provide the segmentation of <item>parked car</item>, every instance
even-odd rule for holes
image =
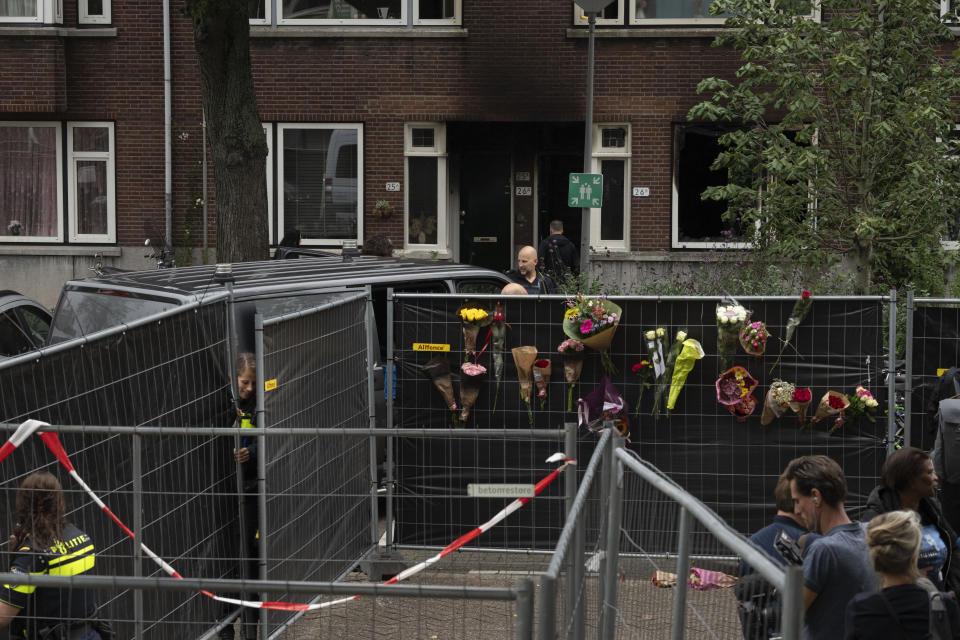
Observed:
[[[41,348],[47,340],[50,329],[52,314],[39,303],[14,291],[6,290],[0,292],[0,360]]]

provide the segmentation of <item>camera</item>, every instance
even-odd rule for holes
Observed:
[[[774,540],[774,547],[783,558],[790,564],[797,565],[801,565],[803,561],[802,554],[798,544],[783,530],[781,529]]]

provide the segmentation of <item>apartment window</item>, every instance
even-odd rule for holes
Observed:
[[[7,242],[37,242],[62,241],[62,183],[61,126],[57,123],[36,123],[0,122],[0,240]]]
[[[70,237],[71,242],[114,242],[116,235],[115,225],[114,176],[114,144],[113,125],[109,123],[72,123],[67,125],[68,170]]]
[[[111,8],[110,4],[111,0],[78,0],[78,22],[81,24],[110,24],[111,20]]]
[[[0,22],[57,24],[62,23],[62,0],[0,0]]]
[[[328,24],[406,24],[407,4],[402,0],[377,0],[373,2],[362,0],[278,0],[279,23],[294,24],[307,24],[311,23]]]
[[[614,0],[598,14],[596,25],[620,25],[624,24],[624,4],[626,0]],[[574,3],[573,9],[574,15],[574,24],[579,25],[588,25],[588,16],[578,4]]]
[[[700,198],[707,187],[725,185],[731,180],[726,170],[715,170],[710,167],[722,149],[718,139],[727,131],[722,127],[706,124],[677,126],[674,130],[674,156],[672,200],[673,215],[672,224],[673,248],[706,248],[718,246],[745,247],[740,226],[722,219],[727,207],[726,201],[704,200]]]
[[[630,201],[629,188],[631,167],[630,163],[631,153],[630,147],[631,131],[629,124],[602,124],[595,126],[593,136],[593,172],[603,174],[603,196],[601,208],[592,210],[590,235],[592,247],[599,249],[628,250],[629,226],[629,209]]]
[[[273,214],[274,208],[274,159],[273,146],[272,125],[269,123],[262,123],[267,145],[267,156],[265,160],[266,191],[267,197],[268,227],[268,237],[274,240],[274,218]]]
[[[251,24],[271,24],[271,0],[249,0],[249,18]]]
[[[406,247],[412,249],[445,250],[447,245],[446,202],[445,193],[447,174],[444,125],[437,123],[408,123],[405,128],[406,186],[405,191],[407,198],[405,210]]]
[[[462,0],[413,0],[413,12],[414,24],[422,25],[437,24],[460,24],[461,20]]]
[[[711,15],[709,9],[714,0],[614,0],[598,15],[597,26],[686,24],[691,25],[722,25],[729,14]],[[808,16],[812,19],[819,20],[819,5],[811,0],[770,0],[771,6]],[[574,3],[574,25],[588,25],[587,17],[580,6]]]
[[[362,190],[362,124],[280,124],[278,128],[278,157],[277,178],[279,193],[278,225],[282,229],[297,228],[302,232],[303,244],[337,246],[346,241],[362,242],[362,219],[360,207]]]

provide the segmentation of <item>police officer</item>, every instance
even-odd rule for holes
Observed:
[[[16,496],[16,525],[10,540],[13,560],[10,572],[23,574],[72,576],[85,574],[94,567],[95,555],[94,544],[88,535],[65,520],[65,502],[61,486],[57,478],[48,472],[35,472],[25,478]],[[0,630],[12,624],[11,638],[63,640],[110,640],[109,628],[96,620],[97,608],[92,590],[77,588],[38,587],[30,585],[4,585],[0,591]]]

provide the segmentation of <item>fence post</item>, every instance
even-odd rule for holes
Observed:
[[[914,301],[914,291],[912,287],[908,287],[907,291],[906,314],[905,359],[904,417],[903,421],[904,435],[904,446],[912,446],[911,414],[912,410],[913,341]]]
[[[545,573],[540,576],[541,586],[539,600],[539,621],[537,637],[538,640],[556,640],[556,580]]]
[[[521,578],[516,581],[517,598],[515,606],[516,610],[515,637],[519,640],[533,640],[533,627],[534,605],[533,593],[534,589],[532,580],[528,578]]]
[[[618,435],[610,438],[607,455],[609,464],[607,481],[609,502],[606,530],[605,573],[602,577],[604,582],[598,640],[614,638],[617,616],[618,596],[617,589],[619,570],[619,545],[622,522],[623,502],[623,466],[616,457],[616,451],[623,447],[623,438]]]
[[[679,550],[676,569],[677,577],[677,584],[674,603],[672,636],[672,640],[680,640],[685,636],[687,588],[690,560],[689,556],[690,550],[690,514],[686,508],[682,506],[680,514],[678,538],[678,544]]]
[[[785,588],[781,606],[781,633],[783,640],[800,640],[802,636],[804,610],[803,581],[803,572],[801,567],[796,565],[790,565],[785,568]]]
[[[391,286],[386,293],[387,330],[386,345],[387,350],[386,393],[386,425],[388,429],[393,428],[394,389],[394,291]],[[394,466],[393,437],[387,436],[386,441],[385,480],[386,486],[385,509],[385,542],[387,551],[393,548],[393,510]]]
[[[896,433],[895,413],[896,353],[896,289],[890,289],[889,314],[888,357],[888,368],[891,374],[888,378],[888,418],[887,451],[888,457],[894,450],[894,441]]]
[[[365,315],[364,319],[366,339],[367,363],[368,413],[368,425],[371,429],[376,427],[376,394],[374,377],[376,365],[374,338],[374,331],[372,288],[368,284],[366,291]],[[368,439],[369,451],[370,475],[371,545],[375,547],[379,540],[379,528],[376,438],[371,435]]]
[[[609,445],[603,455],[601,468],[600,499],[598,551],[600,555],[597,585],[597,632],[602,635],[604,610],[603,605],[606,600],[605,592],[607,583],[606,576],[610,569],[608,544],[609,509],[611,505],[609,480],[611,465],[615,464],[615,458],[611,455]],[[608,517],[603,517],[606,512]]]
[[[582,598],[579,597],[579,589],[583,576],[583,558],[584,536],[583,520],[581,516],[576,523],[568,558],[567,579],[564,584],[568,615],[572,618],[573,637],[578,640],[582,640],[584,626]],[[566,491],[565,500],[566,513],[570,514],[578,489],[578,475],[574,466],[571,473],[565,474],[565,487]],[[565,422],[565,447],[567,451],[567,456],[577,458],[577,423],[571,422]]]
[[[134,576],[138,577],[143,575],[141,546],[142,542],[143,513],[142,498],[143,494],[142,475],[142,443],[140,434],[133,434],[132,439],[132,450],[131,463],[133,496],[132,495],[134,544],[133,552],[134,566]],[[139,640],[143,639],[144,629],[143,592],[140,588],[133,591],[135,631],[135,638]]]
[[[257,527],[259,538],[258,579],[267,581],[267,565],[269,538],[267,523],[266,476],[266,463],[269,453],[267,449],[267,438],[262,435],[258,436],[257,474],[258,502],[257,516],[258,520]],[[265,388],[263,383],[265,379],[265,369],[263,327],[263,317],[259,312],[254,315],[255,331],[255,354],[258,377],[256,389],[256,427],[265,428]],[[260,637],[268,638],[268,610],[260,609],[259,615]],[[261,601],[269,600],[267,592],[261,592]],[[246,538],[246,528],[243,528],[242,537]],[[241,615],[241,632],[243,632],[243,616]],[[247,549],[246,540],[243,549]],[[246,498],[241,494],[241,501]]]

